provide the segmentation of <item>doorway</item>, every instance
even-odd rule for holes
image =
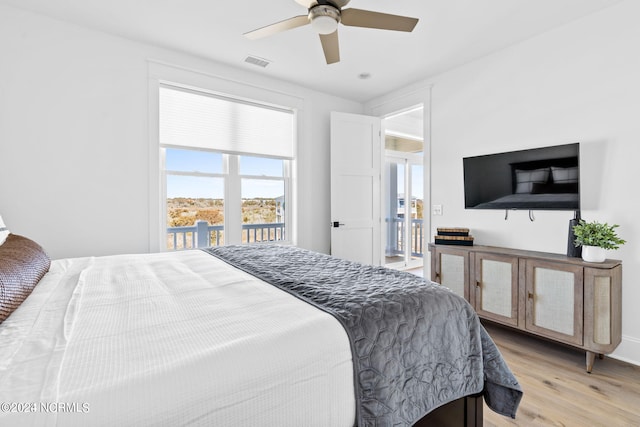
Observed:
[[[383,213],[385,220],[383,232],[383,239],[385,243],[385,267],[403,270],[413,270],[419,274],[423,272],[425,246],[424,231],[424,144],[422,136],[424,108],[420,105],[409,110],[397,113],[383,119],[385,153],[383,187]]]

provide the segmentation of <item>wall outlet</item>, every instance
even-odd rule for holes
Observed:
[[[442,216],[443,214],[443,209],[442,205],[433,205],[432,210],[432,214],[435,216]]]

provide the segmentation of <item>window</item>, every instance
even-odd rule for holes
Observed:
[[[223,154],[198,150],[164,148],[166,195],[167,249],[173,250],[191,248],[198,246],[197,233],[198,221],[205,221],[208,235],[206,239],[208,245],[224,245],[224,194],[225,176],[223,172]]]
[[[252,156],[239,156],[239,165],[241,184],[243,237],[242,243],[285,240],[285,202],[287,193],[285,178],[288,174],[286,170],[289,163],[284,160],[263,158]]]
[[[287,204],[291,199],[291,166],[293,159],[294,115],[292,111],[169,86],[160,86],[160,150],[164,181],[164,195],[166,214],[166,249],[172,250],[216,245],[288,240],[287,225],[291,222]]]

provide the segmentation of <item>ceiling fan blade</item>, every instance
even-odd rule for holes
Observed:
[[[319,35],[327,64],[335,63],[340,61],[338,33],[338,32],[337,30],[332,33],[325,35],[321,34]]]
[[[349,8],[341,11],[341,21],[343,25],[350,26],[363,27],[388,30],[411,32],[418,22],[417,18],[406,17],[359,9]]]
[[[310,22],[307,15],[301,15],[295,17],[284,20],[258,29],[245,33],[244,32],[244,36],[250,39],[257,39],[272,35],[277,33],[295,28],[309,24]]]

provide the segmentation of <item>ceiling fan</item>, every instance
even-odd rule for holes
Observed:
[[[308,14],[296,16],[255,30],[245,33],[244,36],[250,39],[257,39],[295,28],[310,24],[318,32],[327,64],[335,63],[340,61],[339,47],[337,27],[339,23],[348,26],[362,27],[409,32],[413,30],[419,19],[407,17],[353,8],[343,9],[351,0],[294,0],[308,9]]]

